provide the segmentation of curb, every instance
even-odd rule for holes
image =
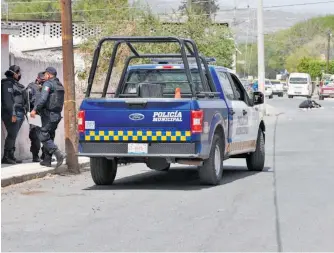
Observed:
[[[7,178],[1,179],[1,187],[5,187],[10,185],[17,184],[27,181],[35,179],[42,178],[48,175],[49,174],[58,174],[63,173],[67,171],[67,165],[65,164],[56,169],[57,168],[47,168],[43,171],[39,172],[35,172],[18,176],[15,176]],[[79,169],[81,169],[89,165],[91,163],[89,162],[84,162],[79,164]]]

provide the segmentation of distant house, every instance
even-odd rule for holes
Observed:
[[[1,27],[1,75],[3,78],[5,70],[8,70],[10,63],[9,44],[10,35],[19,35],[20,33],[20,26],[11,26],[4,24],[2,24]]]

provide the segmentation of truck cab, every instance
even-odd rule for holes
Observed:
[[[237,76],[229,69],[208,64],[204,57],[199,56],[196,45],[192,40],[180,39],[172,37],[108,37],[100,42],[95,52],[89,79],[86,97],[81,104],[78,116],[79,144],[79,155],[91,157],[91,173],[94,182],[99,185],[113,184],[119,163],[144,163],[151,169],[161,171],[168,171],[171,163],[178,163],[198,166],[200,181],[205,184],[216,185],[220,183],[223,172],[223,161],[230,158],[246,158],[248,169],[261,171],[264,167],[264,157],[265,125],[257,106],[263,103],[263,94],[255,91],[252,98],[250,98]],[[100,98],[92,98],[90,95],[101,44],[107,40],[115,41],[115,45],[125,42],[133,52],[126,62],[113,99],[106,97],[110,80],[106,81]],[[157,57],[166,58],[171,55],[140,55],[131,43],[146,42],[161,43],[178,42],[182,53],[173,55],[181,58],[183,63],[171,63],[167,59],[156,64],[144,64],[130,65],[130,60],[138,57],[147,58]],[[110,79],[116,54],[113,52],[107,76]],[[189,63],[189,57],[194,58],[195,63]]]

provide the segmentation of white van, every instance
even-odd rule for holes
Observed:
[[[311,98],[313,90],[312,82],[311,77],[309,74],[305,73],[291,73],[288,80],[288,96],[289,98],[293,98],[295,96],[303,96],[309,98]]]

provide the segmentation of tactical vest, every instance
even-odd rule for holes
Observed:
[[[51,111],[52,112],[58,112],[60,113],[62,111],[64,103],[64,95],[65,91],[63,85],[57,80],[53,80],[52,82],[53,86],[50,92],[50,96],[48,100],[47,107],[46,105],[47,110]]]

